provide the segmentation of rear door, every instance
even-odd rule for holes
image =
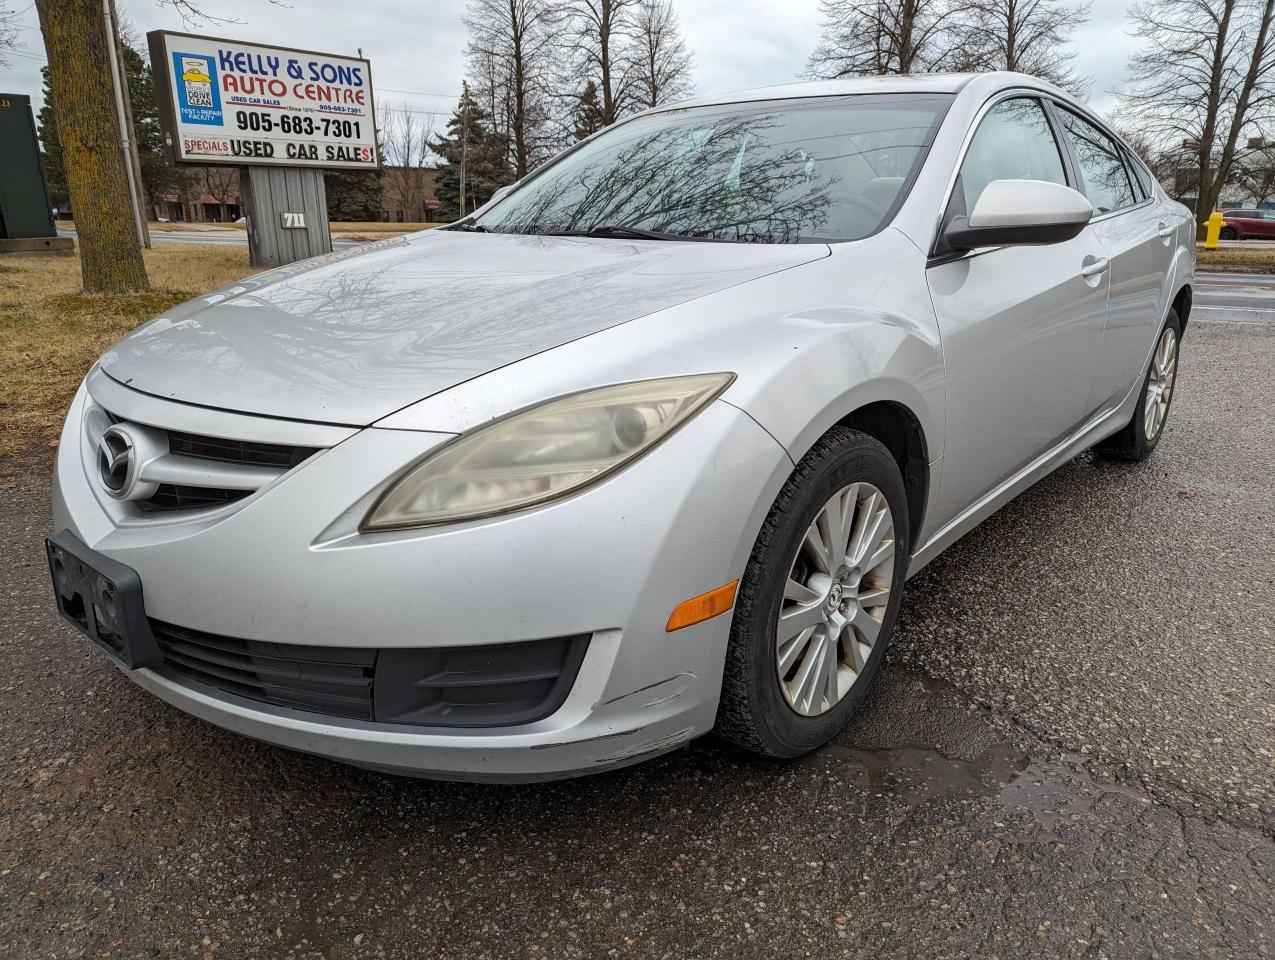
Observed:
[[[1080,187],[1094,207],[1095,215],[1088,229],[1101,243],[1108,261],[1110,291],[1106,327],[1086,413],[1118,404],[1141,377],[1163,313],[1162,304],[1176,225],[1134,175],[1118,142],[1089,119],[1059,104],[1053,105],[1080,177]]]
[[[1108,293],[1103,246],[1088,228],[1074,239],[1053,245],[983,248],[958,255],[944,252],[940,240],[926,273],[942,339],[947,379],[947,419],[944,461],[935,520],[941,526],[1074,430],[1084,416],[1103,335]],[[985,107],[966,150],[942,223],[971,211],[986,184],[999,179],[1029,179],[1075,185],[1043,103],[1035,96],[1011,94]]]

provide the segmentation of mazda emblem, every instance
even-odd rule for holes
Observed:
[[[104,432],[98,443],[98,463],[101,480],[107,491],[113,496],[120,498],[125,497],[135,462],[135,449],[133,441],[126,430],[117,425],[113,425]]]

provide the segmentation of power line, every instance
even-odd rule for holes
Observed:
[[[380,90],[387,92],[409,95],[442,98],[450,100],[455,100],[459,99],[459,94],[453,94],[433,93],[398,89],[383,87],[379,87]]]
[[[3,56],[15,56],[40,62],[47,63],[46,56],[27,53],[20,51],[11,49],[5,51]]]

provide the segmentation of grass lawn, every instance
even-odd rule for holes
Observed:
[[[46,256],[0,256],[0,460],[32,454],[56,445],[67,406],[84,375],[105,347],[132,329],[178,303],[252,273],[246,247],[166,244],[144,252],[153,291],[143,294],[82,294],[79,257]]]
[[[1275,273],[1275,247],[1220,247],[1214,250],[1206,250],[1201,245],[1197,249],[1197,268],[1203,270],[1211,270],[1256,273]]]

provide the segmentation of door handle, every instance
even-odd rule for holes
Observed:
[[[1176,231],[1176,227],[1173,225],[1169,225],[1162,222],[1158,226],[1158,236],[1161,238],[1167,239],[1173,236]]]
[[[1100,258],[1082,265],[1081,274],[1086,279],[1098,276],[1107,271],[1109,264],[1109,258]]]

